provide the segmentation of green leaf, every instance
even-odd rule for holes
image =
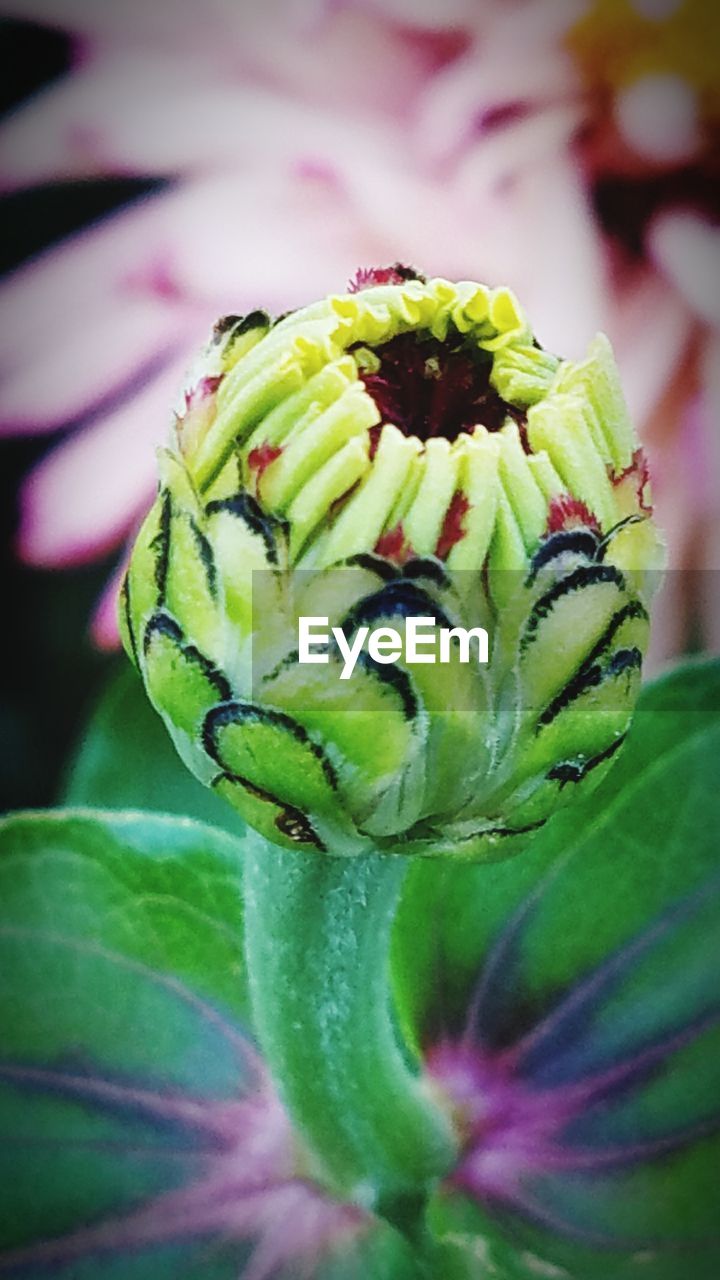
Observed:
[[[431,1197],[427,1215],[428,1226],[442,1246],[443,1280],[598,1280],[691,1280],[717,1280],[719,1271],[717,1249],[710,1255],[704,1250],[684,1246],[664,1254],[656,1250],[640,1247],[628,1256],[605,1248],[586,1249],[568,1244],[519,1220],[502,1219],[466,1198],[440,1191]]]
[[[0,916],[4,930],[33,929],[113,949],[127,957],[180,977],[209,998],[220,1001],[242,1018],[247,1009],[243,954],[243,910],[239,884],[244,842],[194,820],[161,815],[67,810],[10,815],[0,822]],[[25,975],[42,985],[44,980],[39,968]]]
[[[322,1188],[293,1175],[296,1140],[250,1037],[244,962],[243,911],[239,887],[243,842],[190,819],[140,814],[67,811],[9,816],[0,827],[0,1274],[80,1280],[236,1280],[268,1258],[267,1280],[302,1273],[317,1244],[314,1280],[348,1280],[371,1274],[379,1280],[429,1280],[412,1250],[393,1229],[354,1207],[335,1203]]]
[[[720,1006],[716,966],[720,937],[720,790],[716,784],[720,748],[720,663],[703,663],[671,674],[645,690],[625,750],[596,794],[557,816],[519,858],[494,866],[436,868],[420,863],[411,871],[395,936],[395,969],[402,1016],[424,1046],[464,1039],[491,1070],[484,1103],[492,1108],[492,1064],[499,1062],[508,1113],[519,1117],[528,1101],[541,1094],[545,1116],[576,1089],[609,1072],[624,1072],[617,1087],[586,1096],[581,1108],[531,1143],[535,1164],[519,1162],[505,1198],[477,1181],[471,1194],[446,1185],[434,1200],[430,1214],[436,1234],[453,1239],[459,1276],[492,1274],[500,1280],[531,1280],[536,1275],[610,1280],[684,1280],[689,1268],[696,1280],[713,1280],[720,1270],[716,1185],[720,1156]],[[477,1135],[476,1151],[512,1152],[512,1140]],[[566,1165],[551,1164],[559,1151]]]
[[[501,863],[458,865],[417,860],[408,877],[395,930],[394,974],[404,1022],[422,1036],[462,1018],[482,961],[508,917],[525,902],[535,887],[542,883],[542,911],[535,914],[527,974],[534,1007],[541,1007],[555,990],[604,956],[665,907],[720,866],[717,833],[720,822],[720,790],[716,784],[720,744],[720,662],[688,665],[645,687],[626,743],[614,767],[596,792],[557,814],[520,854]]]
[[[436,1274],[428,1269],[412,1247],[400,1234],[383,1221],[374,1218],[372,1227],[356,1241],[337,1250],[334,1255],[322,1260],[314,1271],[297,1273],[313,1280],[437,1280]],[[291,1271],[281,1272],[273,1272],[271,1280],[290,1280],[295,1273]],[[241,1274],[232,1280],[244,1280]]]
[[[71,765],[61,803],[73,806],[93,806],[116,809],[137,809],[186,815],[212,824],[238,836],[244,831],[244,823],[228,804],[198,782],[181,760],[161,719],[149,702],[139,675],[126,661],[109,682],[90,719]]]
[[[0,1237],[7,1246],[39,1233],[48,1236],[74,1225],[79,1211],[88,1219],[177,1181],[179,1162],[161,1122],[149,1138],[133,1111],[121,1131],[112,1107],[95,1115],[60,1080],[109,1080],[132,1092],[140,1079],[165,1095],[189,1089],[219,1096],[231,1096],[247,1066],[239,1057],[248,1044],[238,1029],[247,1009],[243,956],[243,915],[238,883],[242,845],[228,835],[186,819],[131,815],[60,812],[12,815],[0,824],[0,1128],[5,1173],[0,1211]],[[36,1071],[52,1073],[46,1089],[34,1090]],[[124,1145],[112,1160],[107,1155],[119,1140]]]

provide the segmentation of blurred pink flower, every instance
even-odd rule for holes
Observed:
[[[0,5],[3,14],[65,27],[76,38],[73,72],[20,107],[0,131],[0,178],[6,189],[72,178],[135,174],[165,177],[169,184],[36,258],[0,288],[7,321],[0,347],[0,418],[4,432],[39,432],[74,425],[27,479],[22,496],[21,555],[30,563],[56,566],[79,562],[120,545],[147,503],[153,487],[153,443],[162,439],[184,368],[217,314],[261,307],[280,312],[345,283],[358,266],[402,259],[433,273],[511,283],[523,300],[545,346],[576,357],[599,327],[615,342],[629,398],[654,457],[658,503],[674,567],[715,568],[720,560],[719,444],[713,423],[720,398],[720,232],[711,223],[720,99],[710,26],[718,21],[702,0],[324,0],[270,0],[242,7],[225,0],[160,0],[90,5],[84,0],[18,0]],[[686,621],[670,595],[660,639],[664,653],[683,646]],[[95,619],[95,638],[107,645],[115,640],[112,586]],[[707,599],[702,623],[710,645],[720,640],[720,620]]]

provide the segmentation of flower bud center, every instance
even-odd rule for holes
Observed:
[[[502,398],[490,383],[494,356],[460,334],[450,335],[444,343],[431,336],[411,332],[399,335],[373,348],[361,346],[354,349],[362,382],[377,406],[383,421],[394,424],[408,437],[413,436],[422,441],[439,436],[453,442],[461,432],[471,432],[477,424],[483,424],[490,432],[499,431],[509,415],[523,423],[525,415]]]

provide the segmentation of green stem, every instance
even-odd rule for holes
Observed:
[[[259,839],[250,841],[245,868],[247,956],[256,1028],[267,1060],[295,1122],[338,1185],[346,1192],[366,1188],[380,1202],[410,1203],[414,1194],[450,1168],[457,1147],[449,1118],[439,1106],[407,1047],[401,1043],[391,1008],[388,970],[390,934],[407,861],[399,857],[374,855],[345,859],[281,850]]]

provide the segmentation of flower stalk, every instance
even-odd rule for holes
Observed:
[[[250,841],[244,868],[247,955],[255,1024],[265,1055],[298,1126],[339,1190],[353,1198],[383,1207],[385,1214],[447,1173],[457,1156],[457,1141],[438,1089],[423,1075],[411,1049],[403,1043],[390,1004],[388,971],[390,935],[407,862],[377,855],[350,859],[316,858],[275,848],[258,837]]]

